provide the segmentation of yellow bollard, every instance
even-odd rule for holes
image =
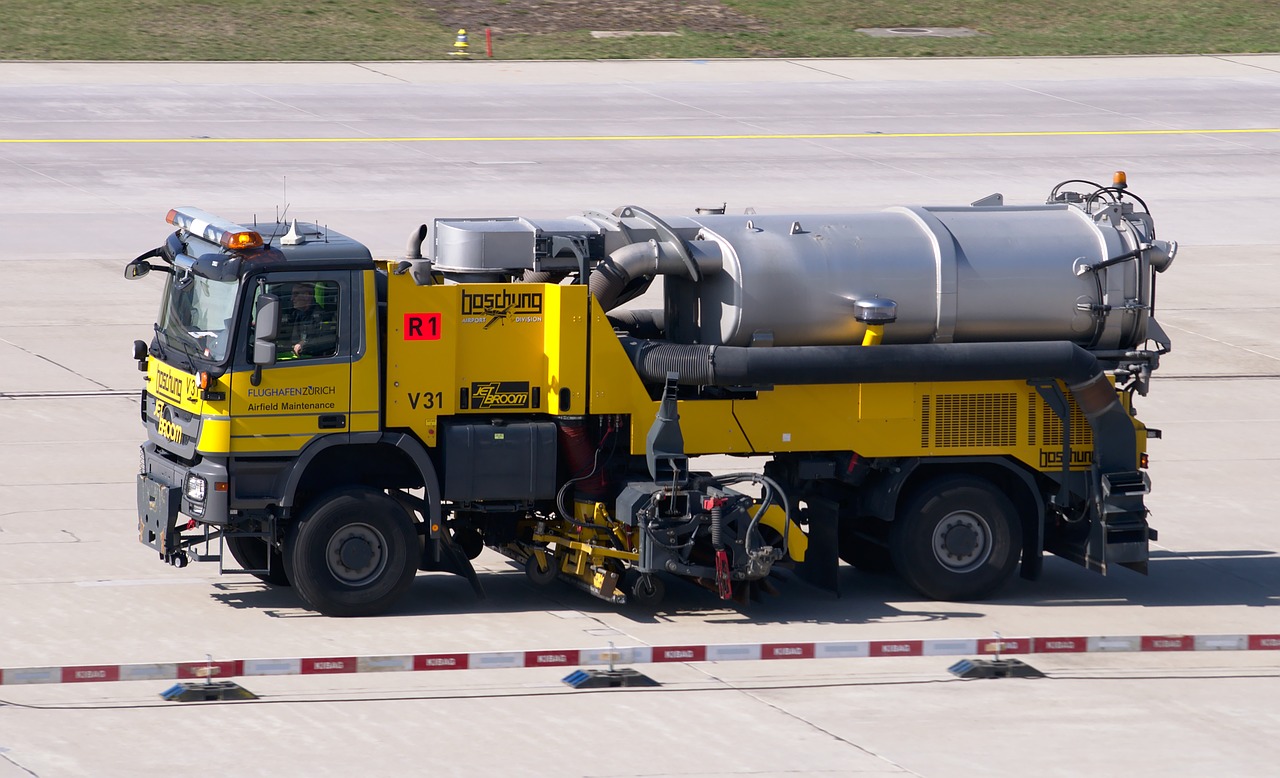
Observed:
[[[449,55],[462,58],[469,58],[467,35],[465,29],[459,29],[456,36],[455,42],[453,45],[454,49]]]

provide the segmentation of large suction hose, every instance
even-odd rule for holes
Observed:
[[[589,292],[596,297],[605,313],[624,302],[623,296],[633,281],[658,275],[676,276],[698,280],[704,274],[719,271],[721,266],[719,248],[704,241],[678,242],[673,233],[670,241],[651,240],[628,244],[614,251],[593,270],[588,280]]]
[[[608,320],[615,329],[623,331],[634,337],[644,339],[658,339],[662,337],[665,331],[664,323],[665,319],[664,311],[660,309],[618,309],[608,313]]]
[[[617,305],[624,290],[634,279],[659,272],[664,254],[658,241],[650,241],[629,244],[613,252],[591,272],[588,282],[588,287],[591,294],[596,297],[604,311],[608,312]],[[665,263],[673,269],[683,269],[683,265],[676,257],[674,262]]]
[[[845,346],[807,346],[760,348],[675,344],[626,339],[622,340],[640,376],[647,383],[662,384],[669,372],[676,372],[682,385],[736,386],[766,384],[785,385],[996,380],[1061,379],[1071,391],[1096,436],[1095,461],[1102,473],[1134,471],[1137,461],[1136,435],[1133,423],[1097,359],[1085,349],[1066,341],[997,343],[880,345],[875,347]]]

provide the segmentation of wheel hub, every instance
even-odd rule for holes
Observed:
[[[944,543],[947,552],[950,556],[961,558],[972,555],[978,544],[978,535],[970,526],[959,525],[951,528],[946,532]]]
[[[362,569],[368,566],[374,555],[374,551],[371,545],[363,538],[356,537],[347,540],[342,544],[340,559],[343,565],[352,570]]]
[[[354,524],[344,527],[331,538],[326,555],[330,572],[337,578],[347,584],[360,585],[378,577],[386,566],[385,540],[375,528],[366,524]]]
[[[949,515],[940,522],[934,532],[933,547],[935,556],[940,563],[954,572],[969,572],[978,568],[986,562],[991,552],[991,532],[984,518],[968,511],[961,511]]]

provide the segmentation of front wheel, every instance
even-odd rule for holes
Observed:
[[[306,604],[325,615],[345,617],[375,615],[388,609],[411,585],[417,569],[418,536],[412,519],[400,505],[385,493],[364,489],[348,489],[322,497],[291,530],[286,551],[290,559],[290,578]]]
[[[891,549],[894,565],[906,581],[921,594],[936,600],[976,600],[988,596],[1008,580],[1016,567],[1022,543],[1022,528],[1012,504],[993,484],[981,478],[966,476],[951,476],[930,481],[915,491],[894,523],[891,534]]]

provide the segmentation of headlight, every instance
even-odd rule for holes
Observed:
[[[147,471],[147,460],[145,447],[140,447],[139,472],[142,475],[146,475]]]
[[[185,493],[188,498],[195,502],[203,502],[206,494],[206,482],[204,478],[196,475],[188,475],[185,486]]]

